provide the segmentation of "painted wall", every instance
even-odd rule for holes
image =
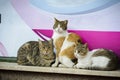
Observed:
[[[72,3],[74,1],[70,0],[66,0],[64,3],[63,1],[59,2],[61,0],[1,0],[0,3],[0,12],[1,16],[0,31],[0,55],[3,56],[16,56],[18,48],[24,43],[31,40],[37,40],[38,38],[42,39],[42,40],[51,38],[52,34],[52,29],[54,22],[54,17],[55,17],[60,20],[66,20],[66,18],[69,22],[68,25],[68,29],[70,32],[74,32],[78,34],[82,37],[83,41],[88,43],[90,49],[99,48],[103,48],[112,49],[120,58],[120,41],[119,43],[120,37],[120,0],[82,0],[84,1],[77,0]]]

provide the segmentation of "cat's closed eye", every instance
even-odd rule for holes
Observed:
[[[83,50],[85,47],[86,46],[82,46]]]
[[[41,47],[44,49],[45,49],[45,46]]]

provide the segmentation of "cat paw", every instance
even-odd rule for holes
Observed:
[[[80,68],[76,65],[74,65],[73,68],[77,68],[75,69]]]
[[[80,69],[82,69],[86,67],[83,65],[77,64],[73,66],[73,68]]]
[[[67,68],[65,65],[61,64],[59,64],[59,67],[63,68]]]
[[[74,65],[73,68],[76,68],[76,65]]]
[[[53,67],[57,67],[58,64],[55,63],[51,66]]]

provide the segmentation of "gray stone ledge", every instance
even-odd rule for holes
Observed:
[[[35,72],[50,73],[54,73],[67,74],[82,75],[96,76],[111,77],[120,77],[120,70],[110,71],[104,71],[90,70],[79,69],[67,68],[61,68],[55,67],[57,68],[51,67],[44,67],[30,66],[23,66],[19,65],[16,63],[1,62],[0,63],[0,70],[5,70],[20,71],[31,72]]]

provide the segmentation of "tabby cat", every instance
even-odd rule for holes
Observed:
[[[74,63],[73,64],[72,60],[75,60],[74,51],[75,45],[80,42],[81,42],[81,40],[80,36],[74,33],[68,33],[67,28],[68,20],[60,21],[55,18],[55,23],[53,27],[53,32],[54,32],[52,37],[53,39],[54,45],[56,52],[56,58],[55,63],[51,66],[56,67],[60,64],[58,63],[61,63],[60,68],[61,66],[64,67],[62,66],[67,67],[73,67]]]
[[[31,41],[27,42],[20,47],[18,51],[17,58],[17,63],[20,65],[25,65],[40,66],[47,66],[45,67],[51,66],[55,59],[55,57],[53,51],[53,43],[52,39],[48,41],[40,41],[42,40],[35,41]]]
[[[94,49],[91,51],[89,51],[87,44],[78,44],[78,45],[75,49],[74,55],[76,55],[74,56],[78,59],[78,63],[73,67],[78,68],[88,69],[95,70],[107,70],[105,71],[109,70],[107,71],[112,70],[118,69],[117,68],[118,62],[118,58],[113,51],[106,49],[101,49],[103,48],[99,49]]]

